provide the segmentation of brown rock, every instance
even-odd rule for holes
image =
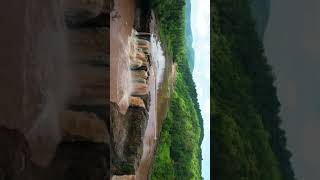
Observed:
[[[149,82],[145,79],[141,78],[138,78],[131,80],[135,83],[142,83],[146,84]]]
[[[130,106],[134,107],[138,107],[145,108],[145,105],[142,99],[138,97],[134,97],[132,95],[129,99],[129,102]]]
[[[138,70],[136,71],[131,71],[132,79],[141,79],[139,78],[147,79],[148,77],[147,71],[142,70]]]
[[[141,52],[137,51],[136,54],[135,58],[136,57],[138,59],[144,61],[142,62],[147,62],[147,57],[144,52]]]
[[[135,180],[135,176],[133,175],[124,175],[122,176],[114,176],[113,175],[112,180]]]
[[[85,105],[93,104],[106,104],[108,97],[108,82],[107,84],[108,80],[107,72],[108,74],[107,68],[99,67],[84,65],[77,65],[76,67],[75,65],[76,88],[74,88],[70,102],[70,104],[77,105],[87,104]]]
[[[70,48],[71,52],[78,53],[82,53],[82,50],[85,50],[85,52],[89,52],[87,51],[90,50],[90,52],[94,52],[98,51],[106,53],[109,51],[108,45],[109,43],[109,28],[84,28],[80,29],[76,29],[68,30],[68,37],[70,41],[69,46],[70,44],[69,50]]]
[[[110,12],[110,1],[104,0],[65,0],[64,2],[64,6],[66,10],[65,13],[66,19],[69,24],[77,24],[82,23],[98,16],[102,13],[106,13]]]
[[[104,121],[100,120],[94,113],[80,112],[66,110],[66,111],[62,112],[60,118],[60,126],[65,136],[72,136],[79,137],[92,142],[99,143],[108,143],[109,141],[109,135],[105,124]]]
[[[132,89],[133,89],[132,91],[132,95],[144,95],[148,93],[149,89],[147,84],[141,83],[133,82]]]

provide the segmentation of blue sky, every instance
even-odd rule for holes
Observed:
[[[205,180],[210,180],[210,0],[191,0],[191,27],[193,35],[193,47],[195,51],[195,64],[193,74],[193,78],[196,84],[199,102],[202,116],[204,120],[204,138],[201,146],[202,150],[202,159],[203,157],[202,166],[202,175]]]

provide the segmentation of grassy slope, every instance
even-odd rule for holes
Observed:
[[[151,178],[155,180],[162,179],[179,179],[183,180],[188,179],[201,179],[201,151],[200,147],[203,135],[202,121],[195,87],[189,67],[186,51],[185,40],[185,0],[162,0],[160,1],[154,1],[154,9],[159,22],[160,30],[160,37],[162,42],[166,44],[167,49],[170,53],[177,64],[177,74],[176,87],[172,97],[169,111],[161,131],[160,142],[156,154],[155,161],[152,172]]]

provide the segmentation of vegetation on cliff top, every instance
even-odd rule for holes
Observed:
[[[160,141],[158,146],[152,171],[151,178],[155,180],[162,179],[175,179],[179,180],[192,179],[196,180],[201,179],[201,150],[200,146],[203,138],[203,121],[200,112],[195,84],[192,78],[192,74],[189,67],[186,43],[185,29],[186,25],[185,18],[185,0],[153,0],[153,7],[158,21],[161,41],[165,44],[167,50],[177,64],[177,71],[176,88],[172,95],[169,111],[162,127]]]
[[[224,180],[243,179],[250,180],[294,180],[294,174],[290,162],[291,153],[286,148],[286,141],[285,132],[280,128],[281,120],[279,117],[279,112],[280,104],[276,95],[276,90],[273,84],[274,80],[271,67],[267,64],[267,60],[264,54],[263,46],[257,34],[250,9],[250,0],[216,0],[214,6],[211,2],[211,13],[213,17],[211,20],[211,49],[212,54],[211,59],[212,78],[211,115],[213,119],[214,166],[213,173],[216,180]]]

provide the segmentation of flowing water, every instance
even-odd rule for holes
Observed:
[[[85,31],[72,29],[68,28],[65,22],[65,17],[66,7],[76,5],[79,1],[67,0],[46,0],[18,1],[13,0],[9,2],[1,4],[3,15],[0,19],[5,28],[1,40],[8,50],[0,52],[5,55],[2,58],[7,60],[9,66],[1,66],[1,82],[6,84],[1,98],[3,102],[1,109],[4,109],[0,124],[10,129],[15,129],[23,133],[27,140],[30,148],[32,161],[38,165],[47,166],[55,154],[56,148],[61,141],[63,135],[59,121],[61,114],[70,103],[70,99],[79,94],[84,94],[96,103],[96,97],[105,100],[105,98],[101,98],[104,94],[100,93],[102,88],[96,88],[94,93],[90,89],[105,80],[105,70],[102,71],[98,68],[94,69],[87,66],[80,65],[79,61],[91,55],[98,55],[100,45],[93,37],[100,35],[95,31]],[[85,88],[80,88],[80,83],[87,85]],[[92,7],[101,7],[102,5],[96,4]],[[84,89],[87,90],[87,94],[83,93]],[[72,62],[76,59],[78,64]],[[81,42],[74,41],[81,39]],[[87,81],[85,83],[81,82],[83,80]],[[105,48],[102,52],[105,54]],[[91,41],[87,40],[91,37]]]
[[[132,36],[134,35],[133,29],[134,17],[134,10],[135,8],[134,1],[130,0],[117,0],[114,5],[114,9],[111,15],[111,19],[110,40],[111,44],[110,49],[110,75],[110,98],[111,102],[115,102],[119,106],[120,112],[124,114],[127,110],[128,106],[128,99],[131,92],[131,82],[129,65],[130,61],[129,61],[131,50],[131,44],[133,40]]]
[[[58,123],[59,114],[63,110],[77,83],[74,79],[73,70],[70,65],[69,58],[68,33],[65,26],[63,13],[64,9],[62,0],[58,1],[46,0],[25,1],[18,2],[12,1],[3,5],[4,16],[0,17],[2,21],[7,22],[4,28],[6,35],[0,38],[7,41],[5,49],[17,49],[13,51],[4,51],[4,59],[14,59],[7,67],[1,67],[1,77],[5,86],[1,95],[3,102],[1,108],[5,110],[0,124],[10,128],[18,129],[26,135],[31,150],[32,160],[39,165],[46,166],[50,161],[55,153],[56,147],[62,137]],[[175,67],[171,59],[166,56],[158,39],[158,34],[154,18],[150,25],[152,35],[150,41],[151,66],[149,70],[149,76],[147,89],[150,93],[150,104],[149,117],[143,141],[143,152],[140,164],[136,169],[136,179],[147,179],[153,162],[155,149],[158,141],[162,123],[168,108],[170,96],[173,87]],[[136,45],[138,40],[134,30],[135,0],[116,0],[114,6],[115,11],[111,16],[110,42],[112,43],[110,47],[110,99],[120,107],[120,112],[124,114],[129,106],[129,98],[135,86],[131,77],[130,66],[133,54],[138,54]],[[21,15],[12,17],[11,8]],[[11,22],[4,20],[19,17]],[[145,87],[139,87],[143,91]]]
[[[147,127],[143,139],[143,153],[140,164],[137,170],[136,174],[136,178],[140,180],[147,179],[149,175],[152,165],[156,148],[158,138],[163,118],[165,116],[168,106],[162,104],[165,99],[164,95],[171,87],[164,88],[165,80],[168,84],[169,79],[165,79],[164,74],[172,71],[168,71],[171,67],[166,66],[171,63],[166,63],[166,59],[160,43],[158,39],[153,35],[150,40],[151,44],[152,69],[149,86],[151,101],[150,105],[149,116]]]
[[[32,1],[10,1],[1,5],[5,20],[3,25],[9,30],[4,34],[9,39],[1,42],[7,42],[9,51],[1,51],[6,54],[4,58],[11,62],[8,64],[16,64],[13,66],[3,67],[2,75],[8,79],[3,81],[12,91],[4,92],[4,100],[9,98],[13,101],[5,102],[8,106],[7,113],[8,114],[0,117],[8,117],[1,120],[1,124],[9,128],[17,129],[25,135],[30,145],[33,160],[40,164],[47,164],[50,158],[54,154],[56,144],[60,141],[57,119],[58,113],[63,106],[67,98],[70,91],[71,74],[67,59],[67,45],[65,39],[65,29],[63,15],[62,1],[38,0]],[[35,150],[41,142],[46,142],[45,145],[40,147],[50,155],[38,159]],[[17,52],[11,52],[14,48]]]

